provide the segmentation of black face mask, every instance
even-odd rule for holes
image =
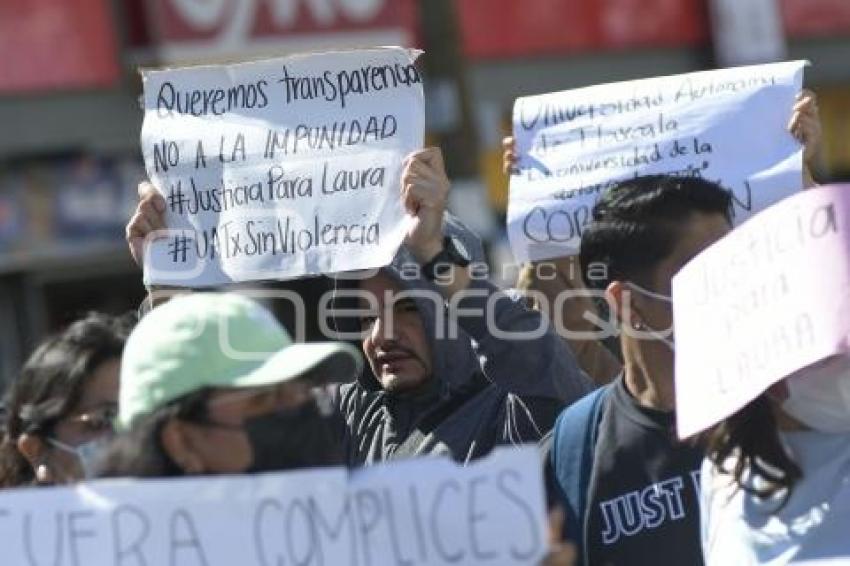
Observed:
[[[340,423],[336,421],[338,415],[332,414],[327,416],[320,414],[315,402],[308,402],[297,409],[289,411],[279,411],[245,420],[244,427],[253,451],[253,463],[246,472],[280,471],[303,468],[342,465],[344,461]]]

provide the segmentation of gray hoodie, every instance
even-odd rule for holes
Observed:
[[[502,292],[487,281],[475,280],[469,286],[477,295],[464,297],[458,304],[458,312],[473,308],[485,313],[488,300],[493,295],[496,326],[505,333],[546,327],[542,337],[531,340],[510,340],[490,335],[484,316],[458,316],[459,330],[453,339],[447,332],[437,333],[438,321],[449,324],[449,316],[438,317],[434,301],[415,299],[426,333],[431,339],[433,375],[428,384],[414,393],[392,393],[382,390],[376,379],[368,372],[353,383],[337,386],[336,403],[345,420],[345,441],[348,464],[353,466],[427,454],[441,454],[463,463],[487,455],[495,446],[536,442],[551,429],[560,410],[592,389],[592,383],[580,369],[574,356],[543,315],[528,308],[521,296]],[[403,246],[392,263],[383,270],[410,290],[437,290],[429,280],[401,278],[404,266],[417,263]],[[475,261],[481,261],[483,253],[479,239],[455,219],[448,216],[444,233],[461,238]]]

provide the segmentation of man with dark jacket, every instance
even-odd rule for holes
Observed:
[[[402,200],[413,221],[404,244],[392,264],[360,282],[363,341],[363,351],[373,373],[339,388],[339,405],[346,419],[349,463],[360,464],[424,454],[443,453],[462,463],[486,455],[497,445],[536,442],[552,427],[559,410],[591,389],[592,385],[544,315],[527,308],[519,297],[504,293],[475,273],[482,264],[481,242],[452,217],[444,214],[449,187],[439,149],[428,148],[409,157],[402,178]]]

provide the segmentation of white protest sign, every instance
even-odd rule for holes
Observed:
[[[691,260],[673,277],[672,288],[676,352],[675,363],[677,429],[682,438],[699,432],[732,414],[780,379],[828,356],[849,351],[850,343],[850,185],[809,189],[766,209]]]
[[[804,61],[798,61],[630,81],[520,98],[515,103],[513,117],[518,169],[511,177],[508,213],[508,232],[515,258],[522,262],[577,254],[582,230],[590,221],[592,208],[602,191],[619,181],[641,175],[660,174],[700,177],[714,181],[733,191],[736,223],[802,188],[802,148],[786,130],[795,97],[802,87]]]
[[[535,447],[497,450],[488,458],[465,468],[443,459],[420,459],[366,468],[350,473],[340,468],[247,476],[203,477],[168,480],[103,480],[68,488],[7,490],[0,492],[0,537],[4,564],[50,564],[54,566],[110,566],[163,565],[181,566],[362,565],[536,565],[547,551],[545,510],[540,459]]]
[[[415,53],[397,47],[288,57],[226,66],[210,66],[143,72],[145,115],[140,141],[149,178],[166,199],[168,235],[152,242],[145,260],[145,283],[196,287],[259,279],[282,279],[330,272],[378,267],[389,263],[404,238],[405,215],[399,198],[401,163],[405,155],[422,147],[424,132],[424,106],[421,76],[413,64]]]

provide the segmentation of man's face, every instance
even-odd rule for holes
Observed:
[[[192,474],[239,473],[245,472],[253,463],[255,456],[247,433],[243,427],[248,420],[277,411],[294,411],[312,400],[311,385],[306,381],[297,379],[271,386],[236,389],[216,389],[206,403],[205,422],[181,422],[181,442],[166,449],[174,460],[187,472]]]
[[[411,391],[426,383],[432,374],[432,367],[430,347],[420,314],[413,299],[408,297],[396,300],[396,296],[400,291],[399,285],[386,275],[380,274],[360,282],[360,289],[374,297],[377,308],[361,318],[361,326],[364,331],[363,350],[374,374],[384,390],[394,392]],[[368,309],[367,301],[361,300],[361,308]]]
[[[702,251],[728,233],[732,229],[722,214],[694,213],[686,221],[686,226],[669,256],[660,262],[652,273],[650,284],[650,290],[670,297],[672,289],[672,278],[682,267]],[[670,303],[634,292],[631,297],[635,308],[639,310],[643,323],[652,329],[666,335],[668,330],[672,329],[672,309]]]

